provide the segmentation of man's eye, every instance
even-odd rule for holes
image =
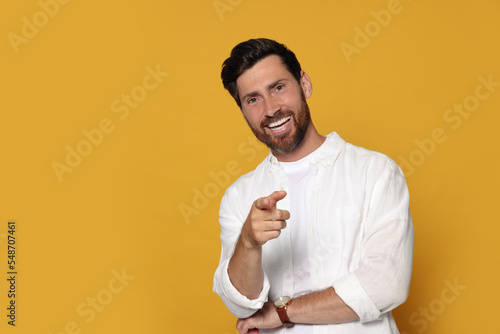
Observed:
[[[247,100],[247,104],[252,104],[256,102],[258,100],[255,98],[250,98]]]
[[[282,85],[279,85],[275,87],[275,91],[279,92],[280,91],[284,89],[284,85],[280,84]]]

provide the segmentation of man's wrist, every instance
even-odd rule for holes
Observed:
[[[242,247],[247,250],[261,250],[262,248],[262,246],[257,243],[251,238],[246,236],[246,232],[245,234],[244,231],[242,231],[239,238],[239,242],[240,242]]]
[[[290,297],[286,296],[281,296],[283,297],[278,298],[274,303],[275,308],[282,323],[284,327],[290,327],[294,325],[293,323],[288,316],[287,309],[290,305],[292,303],[292,299]]]

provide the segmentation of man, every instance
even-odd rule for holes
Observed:
[[[325,137],[319,134],[312,122],[306,99],[312,95],[312,81],[302,69],[294,54],[283,45],[269,39],[255,39],[238,44],[223,65],[222,78],[224,86],[234,98],[255,136],[270,148],[270,153],[255,170],[241,177],[227,189],[221,203],[220,216],[222,251],[219,265],[214,276],[214,290],[238,319],[237,326],[240,333],[300,333],[399,333],[390,311],[406,300],[411,276],[413,245],[413,231],[409,208],[409,196],[404,177],[399,167],[385,155],[348,144],[334,132]]]

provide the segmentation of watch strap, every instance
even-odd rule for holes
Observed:
[[[284,326],[288,326],[286,327],[293,325],[293,324],[290,320],[287,314],[286,307],[286,306],[282,308],[277,308],[277,312],[280,319]]]
[[[291,322],[288,316],[287,311],[287,307],[291,304],[292,300],[293,299],[289,299],[287,303],[285,305],[281,305],[276,307],[276,310],[281,321],[284,327],[291,327],[295,324],[292,322]]]

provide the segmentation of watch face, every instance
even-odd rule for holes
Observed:
[[[287,296],[280,296],[274,303],[274,305],[277,307],[283,307],[289,302],[291,298]]]

